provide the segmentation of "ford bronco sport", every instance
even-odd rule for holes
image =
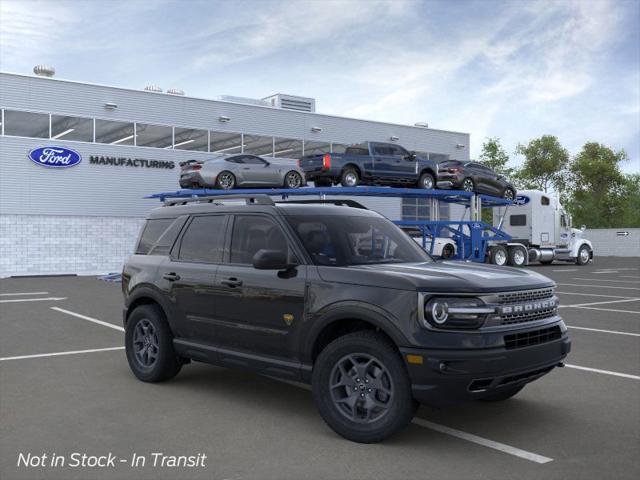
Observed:
[[[397,226],[373,211],[345,206],[273,202],[268,196],[232,195],[172,200],[150,212],[134,254],[127,261],[123,271],[124,315],[126,354],[133,373],[145,383],[172,379],[184,364],[195,361],[248,370],[285,379],[310,383],[315,404],[326,423],[341,436],[357,442],[379,442],[408,425],[420,403],[439,406],[469,400],[504,401],[560,364],[571,348],[566,326],[558,315],[553,281],[530,271],[460,262],[436,262]]]

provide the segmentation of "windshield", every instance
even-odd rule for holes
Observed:
[[[431,257],[394,224],[384,218],[367,216],[316,216],[312,218],[303,216],[290,216],[286,217],[300,239],[304,247],[316,265],[337,266],[364,265],[390,263],[432,262]]]

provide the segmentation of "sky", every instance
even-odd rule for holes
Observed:
[[[470,132],[472,158],[478,156],[485,137],[499,137],[516,166],[524,159],[513,154],[517,144],[545,134],[555,135],[571,154],[577,154],[585,142],[596,141],[629,154],[622,170],[640,173],[640,0],[469,1],[347,0],[254,1],[82,0],[70,1],[0,0],[0,71],[29,74],[35,64],[53,65],[59,78],[138,89],[150,84],[185,90],[187,95],[208,98],[226,95],[261,98],[277,92],[316,98],[319,113],[404,124],[427,122],[431,128]]]

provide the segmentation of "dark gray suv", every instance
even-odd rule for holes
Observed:
[[[419,403],[439,406],[462,401],[497,401],[511,398],[527,384],[559,366],[571,348],[566,328],[558,313],[553,281],[529,271],[459,262],[437,262],[391,222],[375,212],[346,206],[286,203],[274,203],[269,197],[246,195],[169,201],[149,214],[134,255],[129,258],[123,270],[124,319],[127,360],[134,374],[146,383],[170,379],[192,360],[252,371],[312,385],[314,401],[327,424],[343,437],[360,442],[382,441],[409,424]]]

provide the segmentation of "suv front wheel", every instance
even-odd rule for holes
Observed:
[[[362,443],[371,443],[380,442],[406,427],[415,414],[418,405],[412,397],[410,382],[405,367],[397,350],[385,337],[374,332],[365,331],[352,333],[339,338],[328,345],[317,358],[313,371],[312,388],[314,401],[325,422],[336,432],[347,439]]]
[[[146,382],[160,382],[174,377],[180,371],[182,363],[173,348],[173,336],[169,328],[162,311],[156,305],[143,305],[134,309],[130,315],[125,330],[125,347],[128,363],[135,376],[139,379]]]

